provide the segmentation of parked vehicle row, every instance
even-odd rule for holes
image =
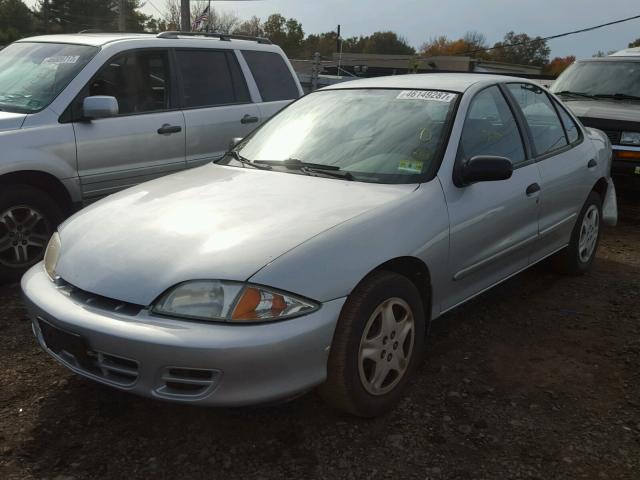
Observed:
[[[290,63],[280,48],[263,39],[245,40],[227,36],[189,36],[166,32],[158,35],[104,34],[53,35],[21,40],[0,51],[0,136],[3,148],[0,154],[0,279],[15,278],[29,266],[42,259],[48,239],[62,220],[78,207],[120,190],[163,175],[208,163],[224,154],[232,137],[243,137],[303,93]]]
[[[360,416],[384,414],[399,399],[423,353],[431,320],[549,256],[564,273],[584,273],[594,260],[602,225],[616,222],[615,188],[610,176],[612,153],[610,141],[602,132],[586,127],[554,96],[527,80],[485,75],[428,74],[371,79],[340,84],[302,97],[260,127],[217,162],[149,182],[97,201],[62,224],[49,243],[44,260],[23,277],[22,286],[33,320],[33,330],[43,349],[70,370],[103,384],[149,397],[204,405],[240,405],[283,400],[317,387],[331,405]]]

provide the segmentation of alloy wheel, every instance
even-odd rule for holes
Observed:
[[[377,307],[366,323],[360,343],[358,358],[358,366],[361,383],[367,392],[376,396],[383,395],[389,392],[401,381],[409,366],[415,342],[415,322],[413,313],[407,302],[399,298],[395,297],[386,300]]]
[[[42,213],[33,207],[25,205],[12,206],[0,214],[0,265],[16,268],[29,266],[42,257],[51,233],[49,223]]]
[[[600,220],[600,215],[598,207],[595,205],[590,205],[583,217],[578,244],[578,254],[581,262],[585,263],[589,262],[595,250],[599,234]]]

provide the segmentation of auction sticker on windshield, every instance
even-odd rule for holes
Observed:
[[[456,94],[445,92],[440,91],[420,90],[404,90],[395,98],[405,100],[431,100],[436,101],[445,102],[449,103],[456,98]]]
[[[41,63],[60,64],[75,64],[80,57],[76,55],[77,56],[60,56],[46,57]]]

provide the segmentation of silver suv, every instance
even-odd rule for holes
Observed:
[[[59,222],[76,208],[109,194],[159,176],[204,164],[222,157],[233,137],[243,137],[290,102],[303,94],[294,72],[282,50],[265,39],[224,35],[192,35],[175,32],[157,34],[86,34],[43,36],[23,39],[0,51],[0,132],[2,147],[0,154],[0,279],[11,279],[42,258],[47,242]]]

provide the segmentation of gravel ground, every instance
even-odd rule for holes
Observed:
[[[640,213],[636,205],[623,205],[624,222],[605,233],[593,271],[580,278],[556,276],[539,265],[434,322],[427,359],[400,405],[386,417],[367,421],[330,412],[313,393],[281,406],[237,409],[208,409],[168,404],[130,396],[76,377],[52,361],[36,345],[16,285],[0,286],[0,385],[0,478],[47,478],[56,480],[94,478],[118,479],[177,478],[313,478],[522,479],[640,479],[640,470],[640,244]]]

